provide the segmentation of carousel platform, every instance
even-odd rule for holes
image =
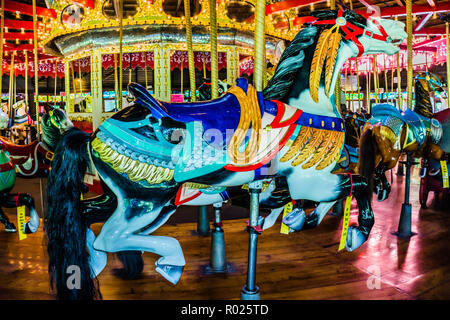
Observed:
[[[261,299],[394,299],[398,300],[431,299],[450,299],[450,200],[441,198],[433,200],[430,194],[429,209],[420,209],[418,168],[414,167],[411,181],[412,231],[418,233],[408,241],[392,235],[397,229],[404,192],[404,177],[393,175],[393,187],[390,197],[384,202],[373,201],[375,223],[368,242],[354,252],[337,251],[343,219],[328,214],[318,228],[287,235],[280,233],[280,220],[270,229],[263,232],[258,241],[257,272],[256,284],[261,288]],[[248,234],[244,231],[247,219],[239,218],[245,210],[229,206],[223,213],[227,260],[235,266],[235,272],[227,275],[204,275],[201,268],[209,263],[210,237],[194,236],[196,208],[182,207],[166,224],[156,231],[154,235],[169,235],[177,238],[182,246],[186,260],[186,267],[179,283],[175,286],[164,280],[154,269],[154,263],[159,257],[149,253],[144,254],[145,265],[142,277],[136,280],[122,280],[114,275],[113,270],[120,267],[120,262],[114,254],[108,254],[109,263],[99,277],[103,299],[239,299],[240,289],[246,278]],[[49,289],[45,243],[42,225],[37,232],[20,241],[17,234],[6,233],[0,225],[0,299],[54,299]],[[14,191],[32,192],[36,200],[36,207],[40,212],[39,181],[18,179]],[[350,224],[358,218],[355,205],[350,214]],[[12,221],[17,221],[14,209],[5,209]],[[101,225],[97,224],[92,226],[95,233],[99,232]]]

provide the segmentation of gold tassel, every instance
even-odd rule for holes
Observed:
[[[331,86],[331,82],[338,51],[339,47],[340,47],[341,35],[339,31],[339,27],[337,27],[335,32],[331,35],[327,52],[326,64],[325,93],[328,98],[329,95]]]

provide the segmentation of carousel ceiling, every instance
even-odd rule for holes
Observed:
[[[51,57],[43,50],[44,45],[61,36],[103,27],[117,27],[117,10],[113,0],[36,0],[37,9],[39,52],[41,60]],[[268,35],[285,39],[291,39],[299,29],[302,23],[301,17],[307,16],[314,10],[329,9],[331,0],[290,0],[280,1],[266,0],[266,14],[269,20],[267,27]],[[125,26],[130,26],[136,31],[136,25],[155,25],[162,24],[183,26],[184,22],[184,0],[124,0],[123,8],[124,12]],[[4,0],[5,8],[4,51],[7,59],[9,52],[16,51],[19,57],[24,52],[33,52],[32,0]],[[415,48],[421,47],[445,35],[445,20],[449,20],[450,0],[418,0],[413,2],[413,33],[415,37]],[[219,0],[218,13],[219,11],[218,23],[222,30],[229,28],[250,32],[254,29],[254,0]],[[377,0],[336,1],[337,6],[346,7],[360,12],[378,11],[382,17],[391,17],[402,21],[406,21],[406,8],[404,0],[381,1]],[[193,26],[201,26],[207,33],[208,19],[207,0],[191,0],[191,7]],[[62,53],[57,50],[49,50],[52,54]]]

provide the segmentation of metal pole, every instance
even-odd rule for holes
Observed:
[[[256,285],[256,270],[257,248],[257,238],[261,230],[259,224],[259,197],[262,187],[262,181],[255,181],[249,184],[250,202],[250,216],[248,228],[249,236],[248,264],[247,275],[247,283],[243,287],[241,291],[241,300],[259,300],[260,296],[259,289]]]
[[[408,238],[416,234],[411,231],[411,204],[409,203],[410,193],[410,169],[412,165],[416,164],[410,154],[411,153],[407,153],[407,159],[404,163],[406,168],[405,187],[404,203],[402,205],[401,213],[398,227],[398,231],[393,234],[403,238]]]
[[[358,102],[358,112],[361,113],[361,107],[360,90],[360,86],[359,73],[358,58],[355,58],[356,66],[357,84]]]
[[[196,101],[196,94],[195,75],[195,71],[194,58],[192,38],[192,27],[191,23],[190,4],[190,0],[184,0],[185,19],[186,29],[187,46],[188,52],[188,62],[190,82],[191,99],[192,103]]]
[[[205,236],[209,235],[210,231],[209,220],[207,209],[207,206],[200,206],[199,209],[198,213],[197,230],[197,234],[202,235],[200,236]]]
[[[216,0],[209,0],[210,10],[210,20],[211,28],[210,32],[211,50],[211,99],[216,99],[218,96],[218,62],[217,39],[217,30],[216,7]]]
[[[412,31],[412,0],[406,0],[406,14],[407,39],[407,49],[408,53],[407,64],[407,100],[408,108],[413,109],[412,103],[413,97],[412,87],[413,81],[413,72],[412,49],[412,36],[413,38]]]
[[[254,85],[257,91],[259,92],[263,90],[264,83],[265,55],[265,0],[256,0],[255,8],[255,36],[254,41],[255,45],[254,50],[255,50],[254,61]]]
[[[402,103],[403,99],[402,98],[401,82],[401,78],[400,59],[400,55],[398,51],[396,55],[397,57],[397,81],[398,99],[398,109],[401,110],[402,110]]]
[[[449,23],[447,20],[446,25],[446,49],[447,57],[446,61],[447,73],[447,100],[448,108],[450,108],[449,101],[450,103],[450,89],[449,91],[450,83],[450,48],[449,29]]]
[[[122,89],[123,83],[123,52],[123,0],[119,0],[120,4],[119,15],[119,93],[118,98],[119,106],[119,110],[123,109],[122,108],[122,93],[123,87]],[[131,66],[131,62],[130,60],[130,64]],[[131,61],[131,56],[130,59]]]
[[[229,273],[234,271],[234,270],[231,264],[226,262],[226,253],[225,246],[224,231],[222,228],[221,214],[222,210],[222,202],[218,202],[213,205],[215,211],[214,220],[214,227],[211,233],[211,241],[210,264],[204,267],[204,274],[210,274]]]
[[[0,15],[0,105],[1,103],[2,84],[3,70],[3,51],[4,31],[4,0],[1,0]]]

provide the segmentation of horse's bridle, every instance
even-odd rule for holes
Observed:
[[[438,87],[442,88],[443,85],[439,79],[436,75],[427,71],[425,73],[425,77],[420,76],[419,74],[415,76],[415,80],[426,80],[429,84],[434,92],[436,89],[435,85]]]
[[[320,20],[313,21],[310,23],[315,25],[320,24],[326,24],[337,25],[342,28],[343,32],[345,35],[344,39],[353,41],[359,50],[358,57],[363,55],[364,51],[364,47],[361,43],[358,38],[360,36],[367,36],[367,37],[382,41],[387,41],[389,37],[385,30],[382,26],[380,22],[376,20],[373,16],[369,16],[364,14],[360,14],[363,16],[370,22],[376,25],[380,34],[375,33],[361,28],[347,21],[343,16],[343,10],[338,10],[338,14],[336,19]]]

